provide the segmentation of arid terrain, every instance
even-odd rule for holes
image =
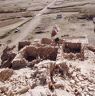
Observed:
[[[95,0],[0,0],[0,55],[1,59],[0,61],[1,65],[0,72],[0,96],[95,96],[95,36],[93,19],[95,16]],[[49,43],[46,45],[43,44],[44,41],[43,38],[47,38],[51,40],[51,36],[52,28],[56,25],[60,28],[58,36],[62,41],[63,39],[63,43],[60,44],[60,48],[59,49],[57,45],[53,48]],[[70,44],[70,47],[76,47],[75,51],[82,50],[78,52],[81,54],[83,55],[79,56],[81,55],[75,55],[78,53],[74,53],[74,50],[72,52],[64,54],[65,52],[64,42],[72,42]],[[20,47],[19,42],[24,42],[24,44],[26,40],[28,42],[25,47],[26,48],[19,49]],[[42,40],[41,44],[37,43]],[[9,50],[6,46],[10,46]],[[33,58],[33,61],[29,58]],[[53,75],[52,77],[51,73],[52,71]],[[61,65],[66,65],[65,67]],[[53,76],[54,82],[52,79]],[[49,42],[52,42],[50,41],[46,40]],[[77,50],[77,46],[79,47]],[[72,44],[71,44],[73,42],[75,42]],[[77,41],[78,44],[76,44]],[[53,49],[53,54],[52,52]],[[12,60],[9,59],[11,58]],[[82,48],[83,45],[83,49]]]
[[[61,36],[67,35],[72,36],[86,36],[91,44],[94,44],[95,38],[94,40],[94,35],[95,35],[93,31],[94,26],[92,20],[90,19],[89,21],[86,17],[83,19],[79,19],[77,18],[81,18],[81,11],[82,13],[85,9],[86,11],[88,16],[90,10],[92,11],[95,6],[94,3],[95,3],[94,0],[72,0],[56,0],[51,3],[51,0],[45,0],[40,1],[40,0],[35,1],[27,0],[29,1],[24,0],[24,1],[19,0],[15,1],[11,0],[8,1],[6,0],[2,1],[0,1],[0,42],[6,44],[12,44],[17,43],[22,40],[27,39],[32,40],[36,38],[37,39],[39,39],[44,36],[47,37],[47,36],[50,37],[50,35],[49,35],[52,29],[52,25],[53,27],[55,23],[56,24],[60,27],[60,32]],[[21,31],[16,33],[15,30],[18,26],[20,30]],[[62,15],[62,17],[61,19],[57,19],[57,15]],[[35,32],[37,31],[43,31],[41,32]]]

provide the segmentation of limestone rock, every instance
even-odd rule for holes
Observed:
[[[3,54],[1,56],[1,60],[3,61],[7,60],[8,56],[8,52],[9,53],[16,47],[14,46],[11,48],[7,46],[3,51]]]
[[[12,62],[12,68],[15,69],[19,69],[24,67],[28,65],[27,64],[28,62],[23,58],[21,59],[14,59]]]
[[[0,81],[5,81],[9,79],[13,74],[13,70],[11,69],[5,68],[7,69],[3,68],[5,69],[1,69],[0,76]]]

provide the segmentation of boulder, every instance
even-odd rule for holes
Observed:
[[[12,65],[12,63],[11,63],[14,58],[16,56],[16,54],[11,52],[11,53],[6,54],[5,59],[7,57],[7,59],[5,61],[2,61],[1,66],[2,68],[7,68],[8,67],[8,68],[11,68]],[[7,56],[8,56],[8,57]]]
[[[5,69],[1,69],[0,74],[0,81],[5,81],[9,79],[13,74],[13,70],[12,69],[4,68]]]
[[[3,61],[7,60],[8,57],[8,53],[12,52],[12,51],[15,47],[16,46],[12,46],[11,48],[7,46],[6,47],[3,51],[3,54],[1,56],[1,60]]]
[[[27,64],[28,62],[23,58],[16,59],[16,57],[12,62],[12,68],[15,69],[19,69],[24,67],[28,65]]]
[[[12,64],[13,63],[11,63],[14,58],[16,55],[17,54],[12,51],[14,47],[14,46],[11,48],[8,47],[8,46],[3,50],[3,54],[1,56],[1,61],[2,59],[1,66],[2,68],[6,68],[7,67],[11,68]]]

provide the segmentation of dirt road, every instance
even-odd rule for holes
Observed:
[[[20,41],[27,37],[39,24],[41,19],[41,17],[45,11],[46,12],[48,9],[47,8],[53,5],[56,1],[57,0],[55,0],[49,4],[42,10],[29,22],[23,27],[21,28],[20,33],[21,34],[16,34],[19,36],[14,36],[16,37],[11,39],[14,39],[10,41],[13,41],[8,45],[15,45]]]

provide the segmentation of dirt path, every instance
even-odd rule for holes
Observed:
[[[53,5],[56,1],[57,0],[55,0],[49,4],[42,10],[29,22],[28,21],[28,25],[27,23],[22,29],[21,27],[20,34],[16,34],[19,35],[14,37],[16,38],[12,38],[15,40],[11,40],[13,41],[8,45],[15,45],[20,41],[27,37],[39,24],[41,19],[41,15],[44,15],[42,14],[48,10],[47,8]]]
[[[16,23],[3,27],[0,28],[0,35],[1,37],[4,33],[5,35],[7,31],[8,32],[14,29],[18,26],[27,21],[27,19],[20,21]]]

